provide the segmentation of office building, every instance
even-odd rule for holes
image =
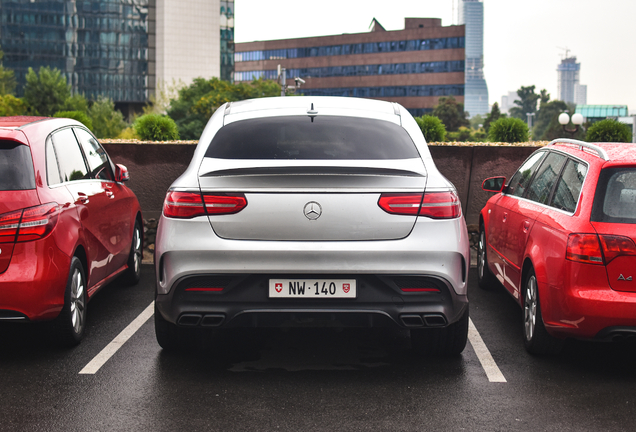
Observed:
[[[372,20],[370,32],[363,33],[239,43],[235,45],[234,82],[248,82],[255,78],[277,79],[277,65],[286,69],[288,84],[294,85],[294,77],[302,78],[305,82],[298,91],[305,95],[350,96],[369,98],[398,102],[415,115],[429,114],[437,103],[440,96],[453,96],[460,103],[464,102],[465,35],[463,26],[441,26],[441,19],[427,18],[406,18],[404,30],[386,31],[377,20]]]
[[[578,83],[574,85],[574,103],[578,105],[586,105],[587,103],[587,85],[582,85]]]
[[[518,106],[515,102],[520,100],[518,95],[516,91],[512,91],[514,92],[508,92],[508,94],[501,97],[500,113],[508,113],[511,108]]]
[[[559,100],[570,103],[575,103],[575,86],[579,84],[580,64],[576,62],[576,56],[573,57],[567,57],[562,60],[557,69],[558,75],[557,92]]]
[[[4,53],[3,66],[14,70],[18,83],[18,94],[21,94],[29,66],[37,71],[42,65],[59,69],[66,78],[74,94],[82,94],[89,99],[107,95],[125,112],[129,109],[138,109],[147,102],[159,82],[170,84],[174,81],[188,84],[196,77],[232,77],[234,1],[206,0],[28,0],[0,0],[0,46]]]
[[[465,99],[464,107],[471,117],[477,115],[485,115],[489,113],[488,94],[488,89],[483,70],[484,65],[483,46],[484,20],[484,6],[481,0],[460,0],[459,7],[459,24],[465,24],[466,43],[465,52],[466,56],[465,71]]]

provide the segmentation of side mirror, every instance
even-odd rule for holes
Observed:
[[[127,169],[124,165],[118,164],[116,164],[116,168],[115,177],[116,182],[125,182],[129,180],[130,176]]]
[[[497,192],[495,193],[501,192],[504,188],[506,177],[491,177],[483,181],[482,186],[482,190],[489,192]]]

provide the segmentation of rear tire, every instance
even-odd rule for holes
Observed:
[[[86,306],[87,302],[86,289],[86,279],[83,267],[80,261],[77,257],[73,257],[71,261],[70,269],[64,296],[64,305],[60,314],[56,319],[54,323],[56,338],[61,345],[69,347],[75,346],[79,344],[83,337],[86,325]]]
[[[482,289],[486,290],[491,289],[498,283],[498,281],[491,271],[488,265],[487,248],[485,230],[482,222],[480,226],[477,263],[478,277],[478,286]]]
[[[563,340],[555,338],[548,333],[543,322],[540,303],[536,276],[534,270],[530,269],[524,280],[524,287],[523,296],[524,300],[523,317],[523,324],[524,344],[527,351],[531,354],[539,355],[552,354],[556,354],[561,351],[563,344]]]
[[[469,316],[469,311],[467,307],[460,320],[444,328],[432,328],[410,329],[412,347],[417,354],[428,356],[455,356],[461,354],[467,344]]]
[[[142,257],[143,259],[142,238],[142,234],[139,222],[136,219],[132,239],[131,248],[127,264],[128,267],[124,273],[123,278],[126,284],[131,285],[136,285],[140,280]]]

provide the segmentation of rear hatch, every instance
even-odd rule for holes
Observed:
[[[636,167],[613,167],[602,170],[595,195],[592,216],[592,224],[600,237],[608,278],[612,289],[627,292],[636,292]]]
[[[199,170],[199,181],[202,194],[243,194],[248,204],[236,214],[208,216],[216,235],[227,239],[300,241],[375,240],[399,239],[408,236],[418,216],[389,214],[380,207],[378,202],[382,193],[424,194],[428,174],[415,146],[406,131],[396,122],[366,118],[322,115],[318,116],[287,116],[250,119],[229,123],[215,135]]]
[[[30,147],[11,140],[0,140],[0,273],[5,271],[9,264],[12,254],[22,209],[38,205],[39,201],[35,187],[35,179]]]

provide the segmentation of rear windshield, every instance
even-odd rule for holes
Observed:
[[[602,170],[596,190],[592,214],[592,221],[603,222],[636,224],[636,167],[628,168],[612,168]]]
[[[11,190],[20,190],[35,189],[35,185],[33,165],[30,150],[27,146],[11,141],[0,140],[0,190],[4,191]]]
[[[287,116],[252,119],[235,122],[221,128],[212,141],[206,153],[206,157],[226,159],[295,159],[336,160],[356,159],[373,160],[417,158],[419,154],[412,140],[403,128],[387,121],[350,117],[318,116],[312,119],[308,116]]]

